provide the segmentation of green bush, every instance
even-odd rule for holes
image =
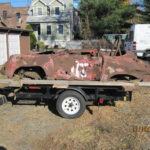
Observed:
[[[30,34],[30,48],[31,50],[36,48],[37,40],[35,34],[32,32],[30,32],[29,36]],[[26,29],[33,30],[31,25],[26,25]]]
[[[45,46],[44,42],[40,41],[38,41],[37,44],[38,48],[44,50]]]

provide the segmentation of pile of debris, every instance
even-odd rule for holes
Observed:
[[[104,38],[96,40],[85,40],[75,41],[71,41],[67,42],[67,44],[66,49],[70,50],[73,49],[98,49],[96,50],[104,49],[106,50],[110,49],[108,50],[112,49],[113,45],[112,43]]]

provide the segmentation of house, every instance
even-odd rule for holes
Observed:
[[[7,25],[8,27],[13,28],[20,28],[25,29],[26,27],[26,21],[28,14],[29,7],[11,7],[11,4],[9,3],[0,3],[0,15],[3,21],[3,23]]]
[[[39,41],[43,41],[45,45],[46,45],[49,47],[58,47],[65,48],[66,44],[66,42],[71,40],[74,38],[73,35],[73,10],[74,12],[73,5],[73,0],[33,0],[30,7],[29,11],[29,15],[27,19],[27,23],[31,25],[37,38]]]
[[[31,30],[20,29],[5,27],[7,26],[0,26],[0,65],[4,64],[9,58],[11,55],[18,54],[22,54],[26,53],[30,51],[30,39],[29,32],[30,34]]]

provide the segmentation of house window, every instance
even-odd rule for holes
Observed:
[[[60,10],[59,7],[55,7],[55,15],[59,15],[60,14]]]
[[[20,13],[16,13],[16,17],[18,20],[21,16]]]
[[[58,25],[58,31],[59,35],[63,35],[64,33],[64,26],[62,25]]]
[[[3,12],[3,18],[6,19],[7,17],[7,11],[5,9]]]
[[[38,8],[38,15],[41,16],[42,14],[42,8]]]
[[[47,25],[47,35],[51,35],[51,25]]]
[[[50,16],[50,9],[51,8],[47,7],[47,15]]]

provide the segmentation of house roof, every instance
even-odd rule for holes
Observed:
[[[47,5],[51,4],[53,1],[56,1],[54,0],[32,0],[33,5],[34,3],[40,1]],[[64,2],[67,0],[57,0],[64,4]],[[68,1],[69,1],[70,0],[68,0]]]
[[[51,0],[49,3],[49,5],[50,5],[56,0]],[[57,0],[58,1],[64,5],[64,2],[61,0]]]
[[[28,14],[29,7],[11,7],[11,4],[9,3],[1,3],[0,6],[0,15],[2,15],[2,19],[4,20],[2,20],[4,24],[11,28],[21,27],[21,28],[25,29],[26,25],[26,21]],[[3,18],[3,11],[4,11],[7,10],[7,17],[5,18]],[[21,18],[17,19],[16,14],[16,13],[20,13]]]
[[[65,14],[58,16],[53,16],[55,17],[51,16],[40,16],[42,17],[38,16],[28,16],[27,21],[25,22],[30,23],[42,23],[42,22],[46,23],[61,22],[68,22],[70,19],[70,15],[66,13],[67,14]]]
[[[40,1],[44,4],[46,5],[50,5],[53,1],[56,1],[54,0],[32,0],[32,5],[39,1]],[[63,4],[67,4],[65,5],[72,3],[73,5],[73,0],[56,0],[58,1]]]
[[[15,31],[18,32],[16,31],[21,32],[33,32],[33,30],[22,29],[16,28],[2,27],[0,27],[0,30],[6,31],[10,31],[8,32],[13,31]]]

